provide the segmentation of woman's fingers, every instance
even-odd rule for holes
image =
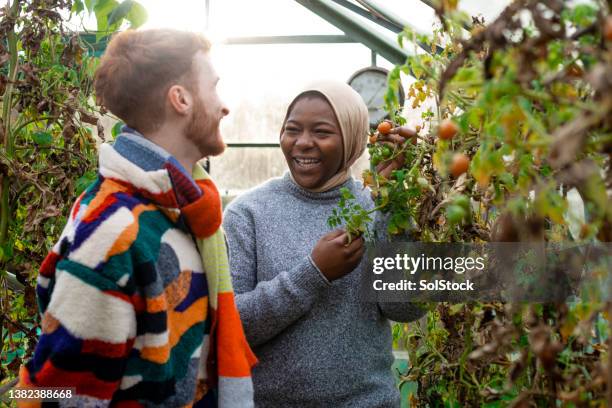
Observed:
[[[401,164],[400,164],[395,161],[391,161],[390,163],[379,169],[377,169],[378,174],[382,176],[387,179],[390,177],[392,172],[397,169],[401,167]]]
[[[364,236],[354,237],[350,244],[346,246],[346,249],[347,253],[351,254],[358,250],[364,246],[364,241],[363,237]]]
[[[390,178],[389,177],[393,171],[400,168],[404,165],[405,159],[404,155],[400,154],[394,159],[390,161],[386,161],[379,164],[376,168],[377,173],[381,175],[386,178]]]
[[[417,135],[417,132],[413,129],[407,126],[401,126],[393,128],[389,132],[389,134],[394,134],[407,138],[413,137]]]
[[[401,144],[407,139],[397,134],[385,134],[387,135],[383,135],[379,136],[378,140],[381,141],[386,142],[390,142],[394,144]]]
[[[356,263],[363,257],[366,248],[365,245],[362,245],[359,247],[352,253],[348,256],[348,262],[351,263]]]
[[[345,231],[341,230],[341,234],[335,236],[331,241],[334,244],[339,248],[344,247],[348,241],[348,235]]]

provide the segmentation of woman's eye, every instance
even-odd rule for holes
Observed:
[[[315,133],[320,134],[331,134],[332,132],[328,130],[324,129],[319,129],[315,130]]]
[[[299,131],[299,129],[298,128],[290,127],[286,127],[285,130],[285,132],[294,133]]]

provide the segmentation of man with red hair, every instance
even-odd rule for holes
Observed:
[[[148,30],[122,32],[112,39],[95,75],[97,101],[127,124],[113,143],[100,145],[98,179],[76,200],[62,235],[42,265],[36,286],[42,316],[42,333],[32,359],[21,369],[20,387],[71,387],[75,394],[59,403],[66,406],[164,406],[247,407],[253,405],[250,371],[256,359],[247,345],[234,301],[221,222],[221,201],[217,190],[198,161],[204,157],[222,154],[225,147],[219,129],[220,120],[229,112],[216,93],[218,78],[209,58],[210,43],[200,35],[173,30]]]

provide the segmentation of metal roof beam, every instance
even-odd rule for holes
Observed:
[[[356,0],[360,3],[364,5],[369,9],[376,13],[389,22],[389,24],[395,27],[400,27],[398,33],[403,31],[404,26],[415,32],[419,31],[407,21],[397,16],[393,13],[384,7],[372,0]],[[431,47],[426,44],[422,42],[417,40],[416,43],[422,49],[429,53],[433,53]],[[436,53],[441,53],[444,49],[436,44]],[[345,0],[339,0],[342,1],[347,1]]]
[[[345,35],[295,35],[293,36],[266,36],[244,37],[234,37],[226,39],[223,43],[229,45],[238,45],[281,44],[299,44],[322,43],[355,43],[356,41],[350,37]]]
[[[398,33],[402,31],[404,28],[388,20],[373,14],[367,10],[347,0],[332,0],[337,4],[338,4],[351,11],[391,31]]]
[[[365,27],[352,15],[348,13],[337,5],[331,0],[295,0],[295,1],[343,31],[346,35],[363,44],[391,62],[395,64],[404,64],[409,54],[397,45],[380,34]]]

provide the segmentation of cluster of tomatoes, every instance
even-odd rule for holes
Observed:
[[[410,138],[413,145],[417,143],[417,135],[420,130],[420,126],[416,126],[416,133],[406,127],[402,126],[395,128],[390,121],[382,121],[377,128],[378,134],[372,134],[369,138],[369,146],[368,150],[370,155],[372,165],[376,166],[382,162],[393,159],[398,153],[397,148],[392,148],[393,144],[385,141],[380,135],[388,135],[392,133],[399,135],[406,139]],[[453,177],[457,178],[468,170],[470,162],[468,156],[462,153],[456,153],[452,158],[449,170]],[[458,134],[459,130],[458,126],[452,120],[445,120],[440,125],[438,131],[438,137],[442,140],[449,141]]]
[[[394,127],[390,121],[384,121],[379,124],[377,128],[378,134],[373,134],[369,136],[369,144],[368,151],[370,155],[370,160],[373,166],[376,166],[382,162],[392,159],[394,154],[395,148],[391,147],[393,144],[387,144],[382,142],[382,138],[379,138],[379,135],[388,135]]]
[[[452,158],[450,169],[450,173],[456,178],[467,171],[469,167],[470,161],[467,155],[460,153],[455,153]],[[453,121],[449,120],[445,120],[440,124],[439,131],[438,135],[440,139],[445,140],[451,140],[457,134],[459,130],[457,125]]]

